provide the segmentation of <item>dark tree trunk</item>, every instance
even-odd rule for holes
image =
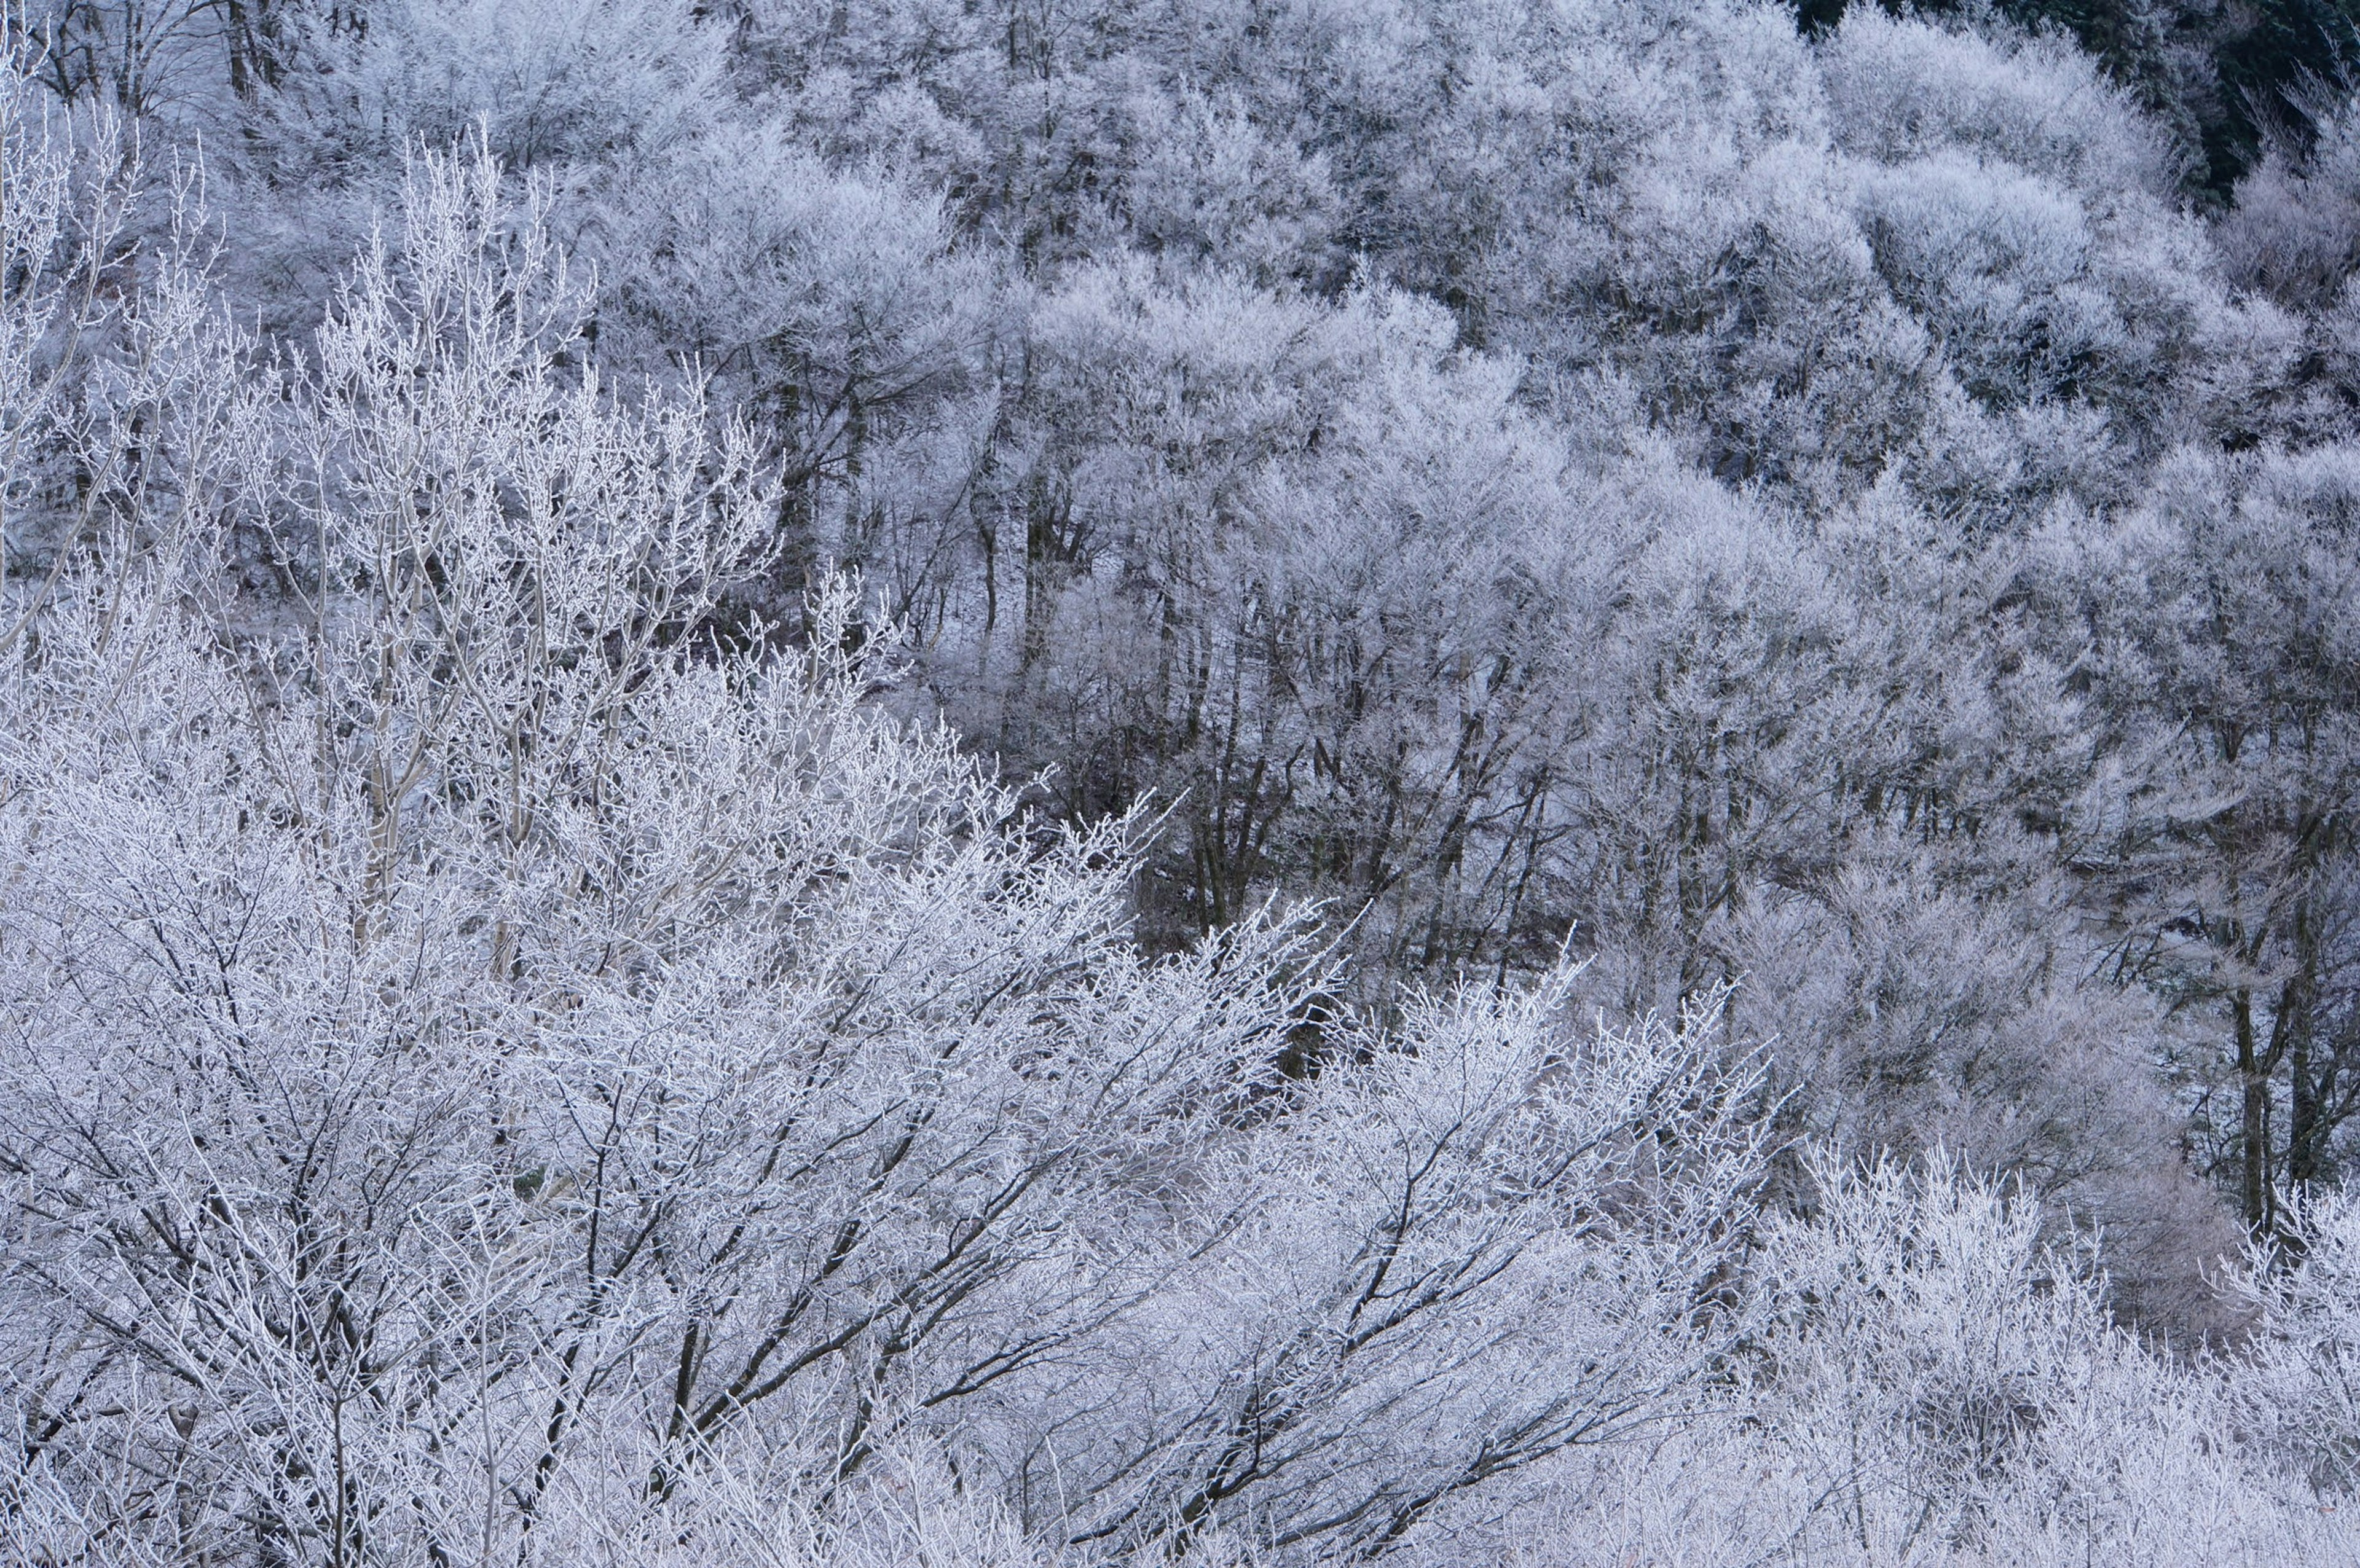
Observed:
[[[2240,1191],[2242,1213],[2249,1233],[2258,1239],[2268,1239],[2275,1227],[2274,1199],[2269,1143],[2269,1062],[2260,1050],[2253,1017],[2253,1000],[2250,989],[2241,987],[2232,997],[2236,1059],[2242,1094],[2240,1138]]]

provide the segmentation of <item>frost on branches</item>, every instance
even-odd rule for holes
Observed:
[[[1330,1027],[1316,1075],[1292,1078],[1329,963],[1301,930],[1259,918],[1157,962],[1125,940],[1131,822],[1045,835],[941,733],[893,721],[867,699],[891,646],[841,581],[819,587],[795,648],[726,614],[730,585],[761,568],[776,497],[734,431],[712,444],[693,400],[625,408],[582,364],[578,292],[530,216],[511,225],[489,161],[424,157],[398,232],[358,261],[309,365],[267,366],[215,316],[112,320],[134,355],[92,371],[88,400],[30,408],[27,441],[103,448],[109,484],[49,575],[16,588],[5,702],[5,1076],[15,1542],[50,1561],[564,1562],[702,1530],[857,1553],[915,1475],[950,1475],[988,1538],[997,1518],[1092,1550],[1237,1531],[1273,1542],[1395,1540],[1455,1493],[1666,1413],[1731,1332],[1712,1296],[1759,1160],[1706,1019],[1568,1034],[1562,986],[1420,1002],[1397,1031]],[[224,584],[241,561],[286,585],[270,617],[237,617]],[[92,415],[100,396],[149,399],[152,455]]]
[[[1925,12],[1736,0],[830,3],[798,0],[31,0],[0,12],[0,1554],[44,1568],[1003,1568],[2333,1563],[2360,1556],[2360,116],[2325,85],[2199,198],[2200,60],[2244,46],[2193,4],[2073,9],[2084,54],[2035,0]]]

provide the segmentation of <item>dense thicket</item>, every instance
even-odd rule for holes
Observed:
[[[2360,10],[2345,0],[1935,0],[1913,7],[1897,0],[1879,0],[1890,14],[1919,13],[2068,37],[2100,61],[2113,81],[2152,116],[2180,158],[2182,179],[2191,194],[2209,203],[2232,196],[2235,181],[2269,148],[2293,146],[2307,149],[2322,117],[2332,114],[2360,41]],[[1841,25],[1851,0],[1794,0],[1798,22],[1808,33],[1822,34]]]
[[[0,102],[0,1284],[1,1540],[27,1561],[211,1563],[1299,1561],[2233,1561],[2349,1552],[2360,1310],[2360,113],[2336,85],[2350,18],[2330,4],[1790,8],[1765,0],[61,0],[13,12]]]

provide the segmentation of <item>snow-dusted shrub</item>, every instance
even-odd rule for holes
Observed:
[[[1600,1452],[1544,1473],[1503,1513],[1465,1515],[1434,1541],[1431,1561],[1560,1565],[1656,1563],[2073,1564],[2095,1561],[2245,1564],[2351,1552],[2355,1527],[2328,1497],[2283,1471],[2278,1443],[2238,1416],[2245,1364],[2141,1343],[2109,1319],[2087,1254],[2049,1247],[2038,1207],[2007,1189],[1941,1166],[1856,1165],[1815,1159],[1819,1212],[1773,1223],[1765,1239],[1761,1328],[1725,1381],[1656,1442]]]
[[[2337,1193],[2321,1196],[2296,1218],[2297,1247],[2293,1256],[2266,1259],[2248,1282],[2249,1297],[2260,1314],[2254,1354],[2235,1386],[2238,1423],[2263,1434],[2294,1475],[2318,1487],[2329,1501],[2348,1507],[2360,1481],[2360,1203]]]
[[[16,592],[28,624],[0,674],[0,1112],[16,1518],[48,1554],[283,1562],[634,1561],[689,1551],[852,1562],[936,1550],[893,1535],[892,1465],[954,1465],[960,1487],[943,1561],[1022,1560],[993,1496],[1041,1536],[1215,1546],[1220,1526],[1276,1545],[1396,1536],[1441,1498],[1655,1412],[1710,1362],[1718,1260],[1734,1245],[1757,1147],[1707,1042],[1661,1027],[1567,1035],[1558,988],[1434,1002],[1393,1033],[1318,1016],[1329,965],[1293,928],[1256,917],[1153,962],[1127,939],[1130,820],[1044,833],[939,729],[908,726],[870,702],[890,638],[842,583],[819,592],[800,651],[727,613],[728,586],[769,560],[778,492],[739,430],[714,441],[694,400],[619,404],[583,364],[581,286],[533,222],[512,223],[489,161],[419,161],[399,232],[362,256],[329,311],[315,364],[273,372],[219,328],[173,343],[203,374],[148,395],[189,428],[222,429],[202,475],[91,414],[77,438],[164,471],[166,483],[124,485],[53,582]],[[225,559],[256,539],[275,590],[239,600]]]
[[[1682,1415],[1692,1389],[1726,1352],[1741,1320],[1729,1273],[1759,1169],[1759,1132],[1748,1116],[1753,1074],[1724,1071],[1710,1008],[1625,1029],[1568,1029],[1557,1021],[1571,985],[1568,973],[1523,996],[1421,997],[1410,1006],[1397,1040],[1371,1030],[1347,1030],[1296,1108],[1216,1157],[1263,1199],[1197,1268],[1177,1277],[1122,1331],[1115,1378],[1076,1377],[1062,1388],[1025,1461],[1029,1488],[1064,1492],[1080,1540],[1192,1539],[1215,1523],[1247,1540],[1348,1557],[1393,1548],[1461,1493],[1482,1493],[1564,1451],[1625,1443]]]

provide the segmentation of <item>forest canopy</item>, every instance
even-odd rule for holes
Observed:
[[[2340,0],[16,0],[0,67],[0,1554],[40,1565],[1098,1568],[1101,1565],[2256,1563],[2352,1556],[2360,1440],[2360,8]]]

